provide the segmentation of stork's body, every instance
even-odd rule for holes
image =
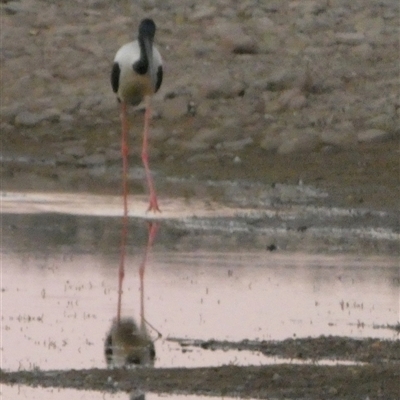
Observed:
[[[160,211],[158,205],[157,198],[149,166],[148,157],[148,143],[149,121],[151,117],[151,97],[161,86],[163,74],[161,54],[153,44],[156,28],[152,19],[145,19],[140,22],[138,40],[126,44],[121,47],[116,54],[111,74],[111,82],[113,90],[116,94],[121,106],[122,140],[121,146],[123,163],[123,184],[124,206],[124,216],[127,217],[127,197],[128,191],[127,186],[128,164],[128,135],[129,127],[127,117],[127,105],[137,105],[144,100],[146,108],[144,119],[144,124],[142,154],[142,158],[145,169],[147,182],[150,194],[150,199],[148,211]]]

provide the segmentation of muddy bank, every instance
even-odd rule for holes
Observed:
[[[285,399],[321,399],[338,399],[373,398],[396,399],[399,394],[398,381],[400,377],[398,366],[400,359],[400,342],[375,339],[360,340],[341,337],[322,337],[317,338],[292,339],[276,342],[243,341],[238,343],[228,342],[169,339],[181,344],[184,353],[194,346],[199,346],[210,351],[221,349],[228,351],[232,349],[259,351],[266,355],[286,358],[290,358],[292,362],[311,361],[310,365],[281,364],[277,365],[243,367],[234,365],[206,368],[146,368],[101,370],[101,369],[58,371],[42,371],[38,370],[10,372],[2,371],[1,376],[2,383],[11,384],[107,391],[107,392],[140,390],[161,393],[186,393],[206,395]],[[333,364],[345,361],[370,363],[347,366]],[[324,360],[332,360],[332,366],[317,365]]]
[[[156,369],[140,368],[133,370],[100,370],[96,369],[79,371],[41,371],[1,372],[1,382],[7,384],[19,384],[50,387],[88,389],[112,392],[116,390],[130,392],[136,389],[161,393],[189,393],[203,395],[230,396],[242,398],[281,399],[361,399],[370,398],[397,399],[399,394],[399,376],[398,365],[386,365],[378,364],[363,366],[337,366],[333,367],[309,365],[305,366],[292,366],[288,365],[253,367],[226,366],[217,368],[171,369]]]
[[[218,341],[214,340],[204,341],[173,338],[167,339],[179,343],[183,349],[193,347],[200,347],[212,351],[219,349],[226,350],[232,349],[258,351],[265,355],[301,360],[311,359],[317,364],[319,359],[340,360],[375,363],[391,362],[400,363],[400,343],[397,341],[385,341],[377,339],[355,339],[331,336],[329,337],[322,336],[317,338],[309,338],[289,339],[274,342],[268,341],[259,342],[246,340],[239,342]],[[400,332],[400,325],[385,328]]]
[[[340,255],[388,256],[387,263],[392,265],[390,258],[399,254],[397,213],[352,208],[346,209],[316,205],[321,194],[309,187],[278,185],[274,188],[257,185],[256,189],[263,194],[265,201],[275,198],[276,204],[250,208],[232,204],[223,206],[219,203],[204,200],[170,199],[164,203],[163,213],[158,216],[148,216],[145,212],[148,200],[143,196],[132,198],[130,205],[133,214],[129,222],[129,240],[132,251],[146,240],[149,218],[159,226],[157,239],[154,245],[156,251],[194,251],[203,249],[209,251],[265,251],[265,257],[271,258],[273,254],[296,254],[323,254]],[[114,216],[120,214],[121,199],[117,196],[100,196],[71,194],[33,193],[5,192],[2,197],[3,217],[3,245],[8,249],[23,250],[21,243],[36,243],[35,251],[53,251],[58,248],[73,250],[78,248],[100,254],[114,253],[119,247],[121,218]],[[286,200],[284,204],[279,201],[283,196]],[[227,184],[226,189],[231,191],[232,187]],[[352,263],[358,264],[357,260],[353,257]],[[377,263],[382,264],[385,259],[380,259]],[[252,190],[248,185],[244,190]]]

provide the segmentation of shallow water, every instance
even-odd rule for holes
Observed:
[[[326,335],[396,339],[396,333],[385,326],[399,323],[399,270],[397,257],[372,257],[274,252],[254,250],[246,235],[236,233],[235,216],[238,210],[215,205],[167,201],[157,224],[148,221],[150,216],[145,213],[146,200],[133,197],[129,227],[127,257],[121,297],[123,317],[132,317],[139,323],[142,305],[148,333],[155,342],[156,354],[155,367],[176,367],[213,366],[226,364],[255,365],[284,362],[308,362],[269,357],[257,352],[232,350],[208,350],[192,346],[183,346],[171,339],[230,340],[279,340],[287,338]],[[37,193],[2,193],[2,340],[2,367],[9,370],[26,369],[59,369],[105,367],[104,340],[117,314],[121,234],[120,199],[114,196],[68,195]],[[223,235],[209,235],[207,228],[215,218],[228,217]],[[159,226],[153,246],[148,248],[149,226]],[[204,218],[208,218],[209,224],[191,234],[189,221],[194,221],[197,227],[202,226]],[[145,267],[144,281],[139,280],[139,268]],[[170,225],[169,221],[184,222],[183,228]],[[224,245],[233,237],[230,247]],[[142,304],[140,294],[142,289],[144,294]],[[318,360],[330,364],[333,360]],[[235,251],[230,250],[236,241]],[[159,331],[163,336],[156,340]],[[293,216],[294,209],[287,209]]]
[[[399,322],[399,274],[397,258],[333,256],[240,251],[234,252],[198,250],[181,251],[171,245],[171,237],[164,235],[162,223],[145,267],[144,284],[144,304],[145,318],[156,330],[148,327],[149,334],[155,339],[159,330],[163,337],[155,341],[156,353],[155,367],[186,367],[230,364],[251,365],[294,361],[268,357],[256,352],[244,351],[213,351],[191,347],[183,347],[167,338],[209,339],[239,341],[244,339],[257,340],[278,340],[290,337],[329,335],[360,337],[396,338],[396,332],[383,327]],[[26,369],[76,369],[106,366],[103,350],[105,337],[117,312],[119,255],[117,246],[96,242],[96,230],[90,231],[92,240],[88,240],[84,229],[72,229],[78,222],[85,227],[92,220],[39,213],[36,217],[15,215],[3,216],[2,261],[2,368],[9,370]],[[146,222],[139,223],[129,249],[123,285],[122,314],[140,321],[140,293],[139,266],[143,263],[148,230]],[[107,224],[118,226],[119,221],[109,217]]]
[[[48,400],[52,399],[63,400],[126,400],[130,399],[129,394],[125,393],[108,393],[93,391],[86,391],[71,389],[39,388],[35,388],[19,385],[10,386],[2,384],[0,392],[1,398],[4,400],[27,399],[32,400]],[[143,400],[200,400],[204,399],[209,400],[233,400],[233,397],[214,397],[206,396],[184,395],[169,395],[163,394],[159,395],[154,393],[146,393],[144,397],[138,399]]]

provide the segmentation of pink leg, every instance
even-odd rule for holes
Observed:
[[[117,321],[119,324],[121,315],[122,287],[124,276],[126,249],[128,226],[128,207],[127,203],[128,189],[128,141],[128,134],[129,128],[127,118],[127,105],[123,101],[121,104],[121,115],[122,133],[121,148],[123,168],[123,202],[124,208],[122,229],[121,236],[121,247],[120,260],[119,273],[118,298]]]
[[[142,332],[146,332],[145,324],[144,299],[144,274],[148,256],[150,249],[152,246],[158,230],[158,224],[154,222],[149,222],[149,232],[147,245],[144,254],[142,262],[139,269],[140,283],[140,306],[141,328]]]
[[[154,185],[149,166],[148,155],[148,144],[149,126],[149,122],[151,117],[151,113],[150,98],[146,96],[146,109],[144,119],[144,129],[143,138],[142,155],[142,159],[145,169],[146,176],[148,188],[150,193],[150,197],[149,206],[147,211],[153,210],[155,212],[161,212],[158,205],[157,197]]]
[[[121,104],[121,112],[122,132],[121,151],[122,155],[123,169],[123,194],[124,212],[124,216],[127,220],[128,210],[127,200],[128,192],[128,155],[129,151],[128,146],[128,138],[129,126],[127,116],[127,105],[124,101]]]

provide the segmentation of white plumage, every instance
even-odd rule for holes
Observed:
[[[152,51],[153,60],[152,61],[153,71],[149,69],[148,73],[141,75],[136,72],[132,66],[136,64],[140,59],[140,48],[138,40],[126,44],[121,47],[115,55],[114,62],[119,64],[120,71],[117,94],[120,101],[124,101],[130,104],[135,105],[139,104],[144,98],[146,96],[151,96],[157,91],[161,84],[157,76],[157,72],[162,66],[162,58],[157,48],[153,46]]]
[[[150,194],[149,210],[160,211],[158,205],[157,198],[149,167],[147,146],[148,141],[149,121],[151,116],[150,101],[152,95],[157,92],[161,85],[163,76],[162,59],[160,53],[153,44],[156,28],[154,21],[150,19],[145,19],[140,22],[138,40],[126,44],[121,47],[116,54],[111,73],[111,85],[121,105],[122,141],[123,174],[124,200],[124,215],[127,216],[127,189],[128,159],[128,146],[127,139],[128,133],[127,104],[137,105],[144,100],[146,107],[143,137],[142,158],[145,169],[148,186]]]

